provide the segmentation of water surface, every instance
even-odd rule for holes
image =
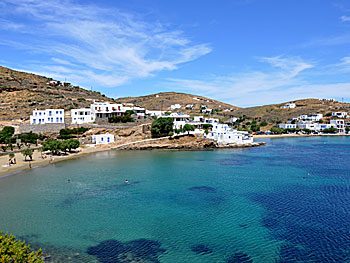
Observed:
[[[98,153],[72,161],[62,162],[0,179],[0,229],[25,239],[53,255],[52,262],[146,262],[176,263],[217,262],[349,262],[350,250],[350,137],[315,137],[311,138],[295,138],[265,139],[267,147],[213,151],[127,151]]]

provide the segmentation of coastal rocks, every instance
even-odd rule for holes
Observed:
[[[191,250],[197,254],[203,255],[212,253],[214,251],[205,245],[201,244],[198,245],[193,246],[192,245]]]
[[[145,239],[139,239],[128,242],[120,242],[116,240],[107,240],[102,242],[96,246],[88,248],[87,252],[89,255],[93,255],[102,263],[108,263],[112,262],[119,263],[131,263],[135,262],[150,263],[159,263],[158,254],[166,252],[166,250],[161,248],[161,244],[156,241]]]

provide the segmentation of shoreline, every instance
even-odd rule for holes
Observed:
[[[199,147],[195,148],[177,147],[172,148],[170,147],[136,147],[124,148],[123,145],[117,145],[113,144],[100,146],[82,147],[79,152],[61,156],[53,156],[54,159],[53,164],[59,162],[70,160],[91,154],[101,152],[115,150],[123,151],[144,150],[187,150],[192,150],[196,151],[201,150],[210,150],[231,149],[246,148],[253,147],[257,147],[265,145],[265,142],[263,145],[247,146],[225,147],[217,147],[203,148]],[[32,169],[45,166],[50,165],[49,158],[42,160],[40,152],[34,151],[33,155],[32,168],[29,168],[29,161],[24,162],[24,158],[20,152],[15,153],[15,158],[18,160],[16,165],[12,165],[7,167],[3,167],[1,166],[8,163],[8,154],[0,156],[0,179],[9,176],[13,175]],[[331,134],[323,135],[319,134],[315,135],[309,134],[311,135],[305,134],[301,135],[297,134],[282,134],[278,135],[253,135],[253,139],[274,138],[285,138],[306,137],[329,136],[350,136],[350,134]]]
[[[264,138],[285,138],[302,137],[312,137],[329,136],[350,136],[350,134],[276,134],[274,135],[253,135],[254,140],[255,139]]]
[[[34,150],[33,157],[33,161],[31,161],[32,168],[29,168],[29,161],[24,161],[24,158],[20,152],[15,154],[15,158],[18,159],[17,164],[5,167],[1,166],[8,163],[8,155],[0,156],[0,179],[9,176],[17,174],[24,171],[46,166],[50,164],[50,158],[42,159],[40,153]],[[91,154],[99,152],[109,151],[112,149],[109,147],[88,147],[84,148],[79,148],[79,152],[73,153],[69,153],[68,155],[58,156],[53,156],[53,160],[51,164],[53,164],[64,161],[70,160]]]

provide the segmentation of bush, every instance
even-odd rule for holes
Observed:
[[[32,251],[29,245],[27,245],[23,242],[16,240],[14,236],[7,233],[4,235],[0,231],[0,262],[26,263],[44,263],[44,261],[40,259],[42,255],[41,248],[37,251]]]
[[[61,149],[61,142],[56,140],[55,140],[50,139],[42,143],[42,150],[45,151],[51,151],[52,154],[57,155]]]
[[[171,118],[167,118],[161,117],[152,122],[151,133],[152,133],[152,137],[156,138],[166,136],[168,135],[170,131],[173,132],[173,119]]]
[[[17,138],[22,140],[21,141],[21,142],[26,143],[32,143],[32,144],[36,143],[38,139],[44,140],[44,136],[36,134],[37,133],[30,132],[28,133],[23,133],[18,135]]]
[[[194,125],[186,124],[185,124],[183,128],[183,131],[186,132],[187,131],[189,135],[190,131],[194,131],[195,129]]]
[[[14,127],[9,126],[5,126],[0,132],[0,143],[6,143],[13,142],[13,137],[12,137],[14,133],[15,130]]]
[[[212,124],[203,124],[203,129],[208,129],[212,128]]]
[[[285,130],[283,128],[273,127],[269,130],[274,134],[280,134],[285,133]]]
[[[337,128],[336,128],[330,127],[332,128],[323,129],[322,132],[325,133],[334,134],[338,132]]]

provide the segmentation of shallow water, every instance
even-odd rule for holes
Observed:
[[[258,148],[212,151],[142,151],[104,152],[10,176],[0,179],[0,229],[15,234],[52,255],[52,262],[159,262],[163,263],[228,262],[349,262],[350,249],[350,137],[317,137],[313,138],[296,138],[264,139],[268,146]],[[125,184],[126,179],[131,183]]]

